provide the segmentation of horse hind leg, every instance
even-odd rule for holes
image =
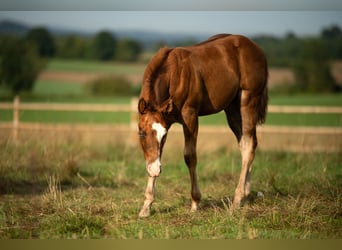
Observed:
[[[243,198],[249,195],[250,191],[250,178],[252,167],[252,163],[254,159],[256,146],[257,146],[256,127],[258,119],[257,113],[255,109],[255,104],[258,100],[258,97],[253,97],[249,91],[243,90],[241,92],[241,97],[234,101],[231,106],[227,109],[226,113],[229,125],[234,133],[238,141],[240,149],[242,160],[241,171],[238,184],[235,190],[233,205],[233,208],[238,208]]]
[[[238,184],[235,190],[233,204],[233,208],[238,208],[243,198],[247,197],[250,193],[250,177],[252,169],[252,163],[254,159],[256,144],[257,146],[256,136],[249,134],[243,134],[240,143],[239,143],[242,159],[241,171]]]

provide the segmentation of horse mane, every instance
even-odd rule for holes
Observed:
[[[143,78],[144,83],[151,83],[155,77],[160,67],[167,57],[169,53],[172,49],[166,47],[159,49],[159,50],[155,56],[153,57],[145,70],[145,72]]]
[[[155,86],[153,85],[154,83],[155,78],[158,76],[159,72],[162,67],[164,62],[167,58],[169,54],[172,49],[166,47],[162,48],[161,48],[151,60],[147,66],[145,70],[143,78],[142,91],[140,97],[144,97],[147,102],[153,102],[149,104],[154,104],[156,97],[153,90]]]

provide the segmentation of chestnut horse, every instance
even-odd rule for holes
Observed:
[[[144,203],[139,215],[141,217],[149,216],[151,207],[154,197],[156,178],[161,174],[161,157],[168,130],[173,123],[177,122],[182,124],[185,142],[184,153],[185,162],[189,170],[191,182],[191,211],[197,211],[201,195],[197,181],[196,167],[197,159],[196,146],[198,131],[198,117],[224,111],[229,125],[236,137],[240,148],[242,159],[241,173],[232,204],[233,208],[239,207],[242,199],[250,194],[250,181],[251,167],[257,144],[256,125],[264,123],[267,110],[268,97],[267,84],[268,74],[267,63],[264,53],[256,44],[245,37],[238,35],[219,34],[209,38],[208,40],[194,46],[171,48],[163,48],[152,58],[145,71],[138,105],[139,117],[139,130],[140,142],[144,155],[148,177]]]

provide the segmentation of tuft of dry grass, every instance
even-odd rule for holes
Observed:
[[[48,185],[46,190],[43,194],[42,197],[42,201],[48,205],[49,206],[54,207],[58,209],[64,209],[63,196],[61,188],[60,179],[58,176],[52,175],[53,176],[49,176],[47,181]]]

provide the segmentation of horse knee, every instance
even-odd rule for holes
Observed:
[[[240,150],[244,152],[244,151],[253,152],[256,148],[258,144],[257,137],[255,135],[251,136],[247,136],[243,135],[241,139],[239,144],[240,148]]]
[[[191,167],[196,166],[196,164],[197,158],[195,153],[185,153],[184,156],[184,160],[188,168],[193,168]]]

